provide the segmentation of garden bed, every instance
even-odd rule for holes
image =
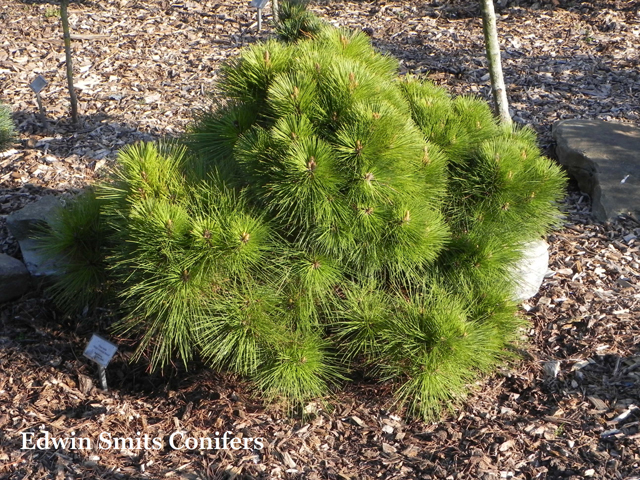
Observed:
[[[164,376],[147,374],[143,363],[128,364],[131,347],[125,341],[108,371],[111,391],[100,391],[93,366],[81,354],[91,333],[110,325],[109,311],[93,317],[63,318],[37,293],[0,307],[0,476],[10,478],[393,478],[518,479],[541,478],[632,478],[640,473],[638,410],[629,407],[640,398],[639,313],[640,254],[634,236],[640,236],[640,224],[626,217],[605,225],[592,221],[588,198],[572,189],[566,200],[566,226],[548,239],[551,246],[550,272],[539,294],[522,306],[531,323],[524,360],[479,383],[466,405],[437,423],[406,422],[401,412],[393,411],[391,390],[363,379],[324,404],[308,405],[309,418],[290,418],[276,407],[261,404],[242,380],[219,376],[202,368],[187,372],[169,369]],[[7,233],[3,217],[48,192],[67,194],[95,180],[113,159],[118,148],[136,141],[181,133],[194,108],[206,106],[204,93],[213,88],[220,63],[246,45],[270,34],[268,28],[256,35],[255,12],[243,3],[132,1],[73,4],[70,10],[81,121],[78,130],[69,123],[60,28],[55,4],[10,2],[0,3],[4,37],[0,49],[2,100],[12,106],[21,141],[0,159],[0,251],[19,257],[18,245]],[[638,123],[640,82],[637,46],[640,24],[637,2],[550,5],[508,4],[500,9],[499,29],[505,50],[505,75],[515,120],[531,124],[538,132],[543,148],[551,147],[550,125],[558,119],[582,117]],[[314,10],[333,23],[367,30],[377,47],[401,58],[403,71],[422,73],[456,93],[476,93],[488,99],[489,89],[479,13],[475,4],[458,2],[417,5],[360,2],[316,5]],[[42,428],[59,437],[98,437],[103,432],[134,439],[139,431],[164,440],[164,449],[22,450],[22,431]],[[236,435],[265,438],[265,449],[253,451],[191,451],[169,448],[167,438],[176,431],[195,437],[229,430]],[[50,127],[41,125],[28,83],[39,73],[51,83],[42,94]]]

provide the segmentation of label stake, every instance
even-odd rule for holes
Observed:
[[[38,75],[31,83],[29,86],[34,92],[36,96],[36,101],[39,109],[40,117],[43,123],[45,128],[47,128],[47,121],[40,93],[48,84],[46,80],[42,75]]]
[[[84,356],[95,362],[98,366],[98,373],[101,385],[104,391],[108,390],[106,375],[106,368],[113,357],[117,350],[117,346],[97,334],[93,334],[88,344],[83,353]]]
[[[262,27],[262,11],[268,2],[268,0],[251,0],[250,5],[252,7],[257,8],[257,18],[258,22],[257,27],[258,31],[261,31]]]
[[[108,391],[108,388],[106,376],[106,368],[102,367],[103,366],[98,365],[98,372],[102,389],[105,391]]]

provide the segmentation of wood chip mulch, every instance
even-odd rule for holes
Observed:
[[[640,479],[640,287],[640,223],[626,216],[602,225],[590,216],[590,199],[572,187],[564,205],[567,215],[564,227],[549,237],[551,259],[548,275],[538,295],[523,304],[522,314],[530,320],[521,359],[475,385],[468,402],[436,423],[409,422],[393,406],[389,387],[360,381],[323,403],[309,404],[305,416],[292,415],[260,402],[244,381],[197,368],[185,373],[179,366],[163,375],[146,373],[143,363],[129,363],[131,348],[125,341],[108,370],[109,392],[101,391],[94,366],[81,354],[92,331],[102,331],[110,323],[109,312],[78,318],[63,318],[35,291],[19,301],[0,305],[0,478],[15,479],[268,479],[441,479],[445,480],[552,479]],[[220,63],[248,44],[269,35],[269,10],[265,11],[265,30],[257,35],[254,12],[242,1],[107,0],[70,6],[76,76],[82,117],[80,129],[69,124],[61,32],[55,4],[0,0],[0,98],[12,107],[21,141],[0,156],[0,252],[20,258],[19,248],[4,226],[6,215],[48,192],[68,194],[95,180],[124,144],[182,132],[194,109],[206,105],[205,93],[213,88]],[[542,146],[552,154],[551,123],[562,118],[595,118],[639,124],[640,116],[640,3],[616,1],[533,3],[497,2],[505,71],[514,118],[537,129]],[[427,3],[390,1],[314,4],[313,9],[331,22],[367,30],[377,47],[400,57],[402,72],[425,74],[457,93],[473,93],[488,98],[489,84],[477,3],[437,0]],[[175,450],[168,445],[170,434],[197,438],[227,431],[241,438],[264,438],[265,448],[242,450]],[[43,438],[42,430],[60,438],[90,438],[95,449],[22,449],[24,432]],[[160,438],[163,448],[98,449],[104,431],[113,437]],[[38,73],[50,82],[42,94],[49,125],[42,125],[29,84]]]

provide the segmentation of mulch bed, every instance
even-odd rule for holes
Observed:
[[[91,333],[105,330],[112,320],[108,311],[79,318],[62,317],[38,292],[0,307],[0,479],[264,478],[311,479],[627,479],[640,478],[640,327],[639,320],[640,224],[627,216],[603,225],[591,219],[589,198],[572,187],[565,202],[566,218],[563,229],[550,236],[551,269],[538,295],[523,304],[522,313],[530,322],[520,359],[478,384],[465,404],[436,423],[411,422],[393,408],[390,387],[360,380],[324,402],[310,403],[304,416],[261,403],[242,379],[218,375],[196,365],[187,373],[178,366],[162,375],[147,373],[144,362],[130,364],[131,345],[124,341],[108,372],[110,391],[99,389],[94,367],[81,354]],[[263,32],[256,33],[255,12],[242,1],[111,0],[71,5],[74,62],[82,117],[79,129],[69,123],[61,32],[55,4],[0,1],[0,99],[12,106],[21,141],[0,157],[0,251],[20,258],[18,245],[5,229],[5,216],[45,193],[69,194],[98,178],[124,144],[183,132],[194,108],[205,107],[221,62],[249,43],[269,36],[268,11]],[[639,2],[556,2],[549,4],[505,1],[497,4],[505,72],[514,118],[537,129],[542,147],[552,154],[551,124],[559,119],[585,117],[639,124],[640,117]],[[376,46],[400,58],[402,72],[423,74],[454,92],[490,96],[478,6],[473,2],[435,2],[430,3],[372,2],[315,4],[312,9],[333,23],[367,30]],[[167,444],[171,434],[199,437],[229,431],[242,438],[264,438],[265,448],[250,450],[176,450]],[[22,433],[42,430],[58,437],[89,437],[96,448],[24,450]],[[103,431],[114,437],[161,438],[162,448],[98,449]],[[42,93],[49,125],[42,125],[29,83],[40,73],[51,83]]]

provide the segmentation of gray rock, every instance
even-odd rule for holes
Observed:
[[[19,241],[28,239],[35,234],[37,234],[39,226],[47,223],[50,218],[54,215],[56,209],[61,205],[59,199],[54,196],[45,196],[34,202],[29,204],[23,208],[8,215],[6,220],[8,229],[15,238]]]
[[[60,275],[63,271],[61,260],[52,259],[45,257],[38,248],[36,240],[26,239],[19,242],[21,251],[25,265],[30,274],[39,286],[43,282],[47,283]]]
[[[30,276],[28,271],[24,264],[18,260],[5,254],[0,253],[0,303],[17,298],[26,293],[30,285]]]
[[[51,281],[62,272],[60,260],[47,259],[37,247],[37,242],[33,237],[37,236],[40,228],[46,224],[55,215],[55,211],[60,205],[58,198],[51,196],[46,196],[33,203],[26,206],[22,209],[12,213],[7,218],[7,227],[19,244],[26,268],[38,286]]]
[[[591,196],[593,214],[600,222],[614,219],[620,214],[628,214],[640,220],[640,128],[631,125],[595,120],[564,120],[553,125],[553,136],[557,143],[556,152],[560,163],[566,166],[568,173],[577,180],[580,189]]]
[[[518,302],[524,301],[536,295],[548,270],[549,258],[547,243],[543,240],[537,240],[526,244],[522,247],[523,257],[514,268],[512,273],[516,281],[516,287],[513,299]]]

